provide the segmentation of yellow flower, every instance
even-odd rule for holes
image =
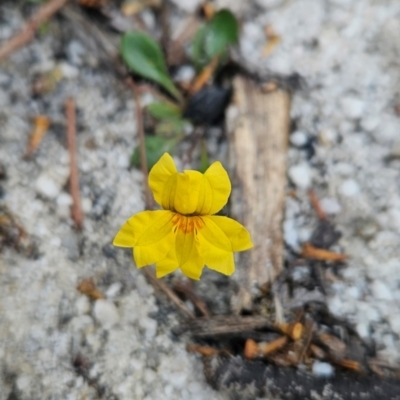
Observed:
[[[133,257],[138,268],[155,263],[157,278],[163,277],[179,268],[189,278],[198,280],[206,263],[209,268],[230,276],[235,270],[233,252],[243,251],[253,247],[249,232],[241,224],[227,217],[213,215],[222,209],[227,202],[231,191],[231,184],[227,173],[220,162],[213,163],[204,174],[197,171],[189,170],[178,173],[171,155],[165,153],[149,172],[149,185],[153,192],[155,200],[164,210],[140,212],[129,219],[122,227],[113,241],[114,246],[133,248]]]

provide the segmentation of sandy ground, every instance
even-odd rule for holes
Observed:
[[[178,323],[173,307],[155,298],[153,289],[133,266],[130,253],[112,248],[110,242],[123,221],[132,214],[143,209],[143,179],[139,171],[129,169],[129,158],[136,143],[134,105],[129,92],[111,72],[102,66],[95,53],[88,51],[70,27],[60,27],[55,20],[47,33],[0,64],[0,161],[6,168],[8,178],[0,183],[5,192],[1,200],[15,214],[38,246],[39,256],[35,261],[11,249],[2,252],[0,262],[0,400],[73,399],[223,399],[207,385],[203,377],[201,360],[185,351],[185,343],[172,335],[171,328]],[[306,85],[294,94],[292,113],[294,124],[289,155],[289,183],[296,189],[297,199],[288,196],[284,226],[287,249],[296,251],[310,236],[315,220],[305,191],[312,186],[343,235],[338,248],[349,254],[350,260],[340,278],[330,285],[328,303],[332,312],[349,320],[363,338],[375,340],[380,356],[392,362],[399,361],[400,302],[400,189],[399,185],[400,121],[394,110],[399,101],[400,5],[397,1],[352,0],[259,0],[255,3],[232,3],[243,21],[240,54],[262,73],[301,74]],[[64,134],[64,101],[69,96],[74,96],[78,109],[78,155],[85,219],[83,232],[76,234],[69,216],[70,197],[66,185],[70,168]],[[40,113],[50,116],[52,125],[36,156],[30,161],[21,160],[31,128],[30,117]],[[0,4],[0,40],[4,41],[18,31],[24,20],[19,7],[11,1]],[[40,98],[31,98],[31,85],[36,75],[56,68],[62,69],[63,78],[54,91]],[[77,283],[92,276],[106,299],[92,302],[76,291]],[[265,25],[271,25],[282,40],[270,57],[262,58]],[[296,275],[310,273],[305,266]]]

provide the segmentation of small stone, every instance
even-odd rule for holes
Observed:
[[[70,63],[76,66],[81,66],[83,62],[83,57],[86,52],[86,51],[82,44],[75,40],[71,40],[66,47],[66,51],[68,59]]]
[[[187,83],[192,81],[196,74],[196,70],[190,65],[182,65],[184,66],[180,67],[175,75],[175,79],[174,80],[179,82],[183,82]]]
[[[94,309],[94,315],[97,321],[102,325],[104,329],[109,329],[115,325],[119,321],[119,316],[118,311],[115,305],[111,302],[107,300],[100,299],[95,302]]]
[[[359,322],[356,326],[356,330],[358,334],[361,338],[366,339],[370,337],[370,331],[369,326],[367,323],[363,322]]]
[[[155,337],[157,332],[157,325],[158,327],[157,321],[151,318],[145,317],[139,319],[139,324],[142,329],[144,329],[144,334],[147,339],[151,339]]]
[[[336,199],[332,198],[322,198],[320,201],[320,205],[322,209],[326,214],[333,215],[337,214],[341,211],[341,207],[339,203]]]
[[[77,313],[78,315],[82,315],[87,314],[90,312],[90,308],[91,308],[89,299],[86,297],[88,296],[80,295],[75,304],[76,305]]]
[[[283,227],[284,236],[284,240],[287,245],[293,249],[298,250],[299,248],[299,238],[297,230],[295,224],[294,220],[290,219],[284,222]]]
[[[334,367],[330,364],[325,362],[315,361],[314,362],[312,366],[312,371],[314,375],[321,377],[332,377],[334,374]]]
[[[373,294],[376,299],[383,300],[392,300],[393,297],[389,288],[383,282],[379,280],[375,280],[372,284],[371,287]]]
[[[346,116],[352,119],[356,119],[360,118],[363,114],[365,106],[365,103],[361,100],[357,98],[352,96],[344,97],[341,101],[341,105],[342,109]]]
[[[302,147],[307,144],[308,138],[308,137],[304,132],[300,131],[296,131],[290,135],[290,141],[293,146],[298,147]]]
[[[308,188],[311,184],[312,180],[312,171],[308,164],[304,163],[303,163],[291,167],[288,172],[290,180],[298,187],[304,189]]]
[[[166,380],[173,385],[176,389],[180,390],[184,388],[186,384],[186,382],[187,376],[185,372],[171,372],[168,376]]]
[[[51,177],[45,173],[42,173],[38,178],[36,182],[36,191],[41,195],[49,199],[54,199],[58,196],[61,191],[61,188],[59,184]]]
[[[359,186],[357,182],[351,179],[347,179],[340,185],[339,189],[339,193],[346,197],[353,197],[359,194],[360,190]]]
[[[122,288],[122,286],[121,282],[115,282],[107,289],[106,293],[106,297],[108,298],[112,298],[118,295]]]
[[[67,257],[72,261],[76,261],[79,259],[80,255],[79,243],[79,239],[76,233],[72,231],[71,231],[65,235],[62,239],[62,243],[63,247],[65,247],[67,251]]]
[[[92,208],[92,202],[90,198],[85,197],[85,198],[82,199],[82,204],[81,202],[82,208],[82,210],[84,214],[89,214],[91,212]]]
[[[63,77],[67,79],[74,79],[78,77],[79,75],[79,70],[75,67],[68,63],[64,62],[63,62],[59,64],[59,67]]]
[[[202,2],[202,0],[172,0],[172,4],[173,3],[184,11],[191,14],[195,12]]]

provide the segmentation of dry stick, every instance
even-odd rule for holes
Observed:
[[[145,275],[153,286],[161,290],[169,297],[171,301],[175,303],[179,309],[184,314],[191,319],[195,319],[194,314],[189,310],[185,304],[173,291],[164,281],[157,278],[152,270],[148,268],[141,269]]]
[[[62,7],[66,4],[68,0],[50,0],[47,4],[40,8],[38,12],[29,20],[27,26],[20,31],[17,35],[13,37],[7,42],[0,47],[0,62],[6,58],[15,51],[22,47],[31,41],[35,35],[36,31],[40,25],[45,22]]]
[[[141,169],[144,176],[145,185],[145,190],[146,208],[150,210],[153,208],[153,200],[151,191],[147,183],[148,174],[147,159],[145,145],[142,110],[140,102],[140,91],[138,87],[130,77],[126,81],[133,92],[136,108],[137,129],[139,142],[141,166]],[[158,279],[150,268],[145,268],[141,270],[155,288],[157,288],[164,292],[170,299],[184,314],[190,318],[195,318],[192,312],[187,308],[185,304],[164,281]]]
[[[290,115],[290,95],[281,89],[265,94],[256,83],[245,77],[237,76],[233,83],[236,103],[227,111],[227,131],[230,141],[230,168],[232,179],[231,211],[233,216],[246,226],[252,236],[254,248],[238,255],[237,273],[235,277],[241,288],[236,302],[237,310],[251,308],[254,287],[262,288],[273,282],[283,268],[283,241],[282,226],[285,198],[286,174],[286,161]]]
[[[67,140],[70,158],[70,190],[73,201],[71,209],[71,215],[76,226],[79,230],[82,226],[84,216],[81,207],[81,203],[79,187],[79,181],[77,164],[76,153],[76,112],[74,99],[70,98],[65,103],[67,122]]]

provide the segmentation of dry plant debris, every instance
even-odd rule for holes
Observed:
[[[30,158],[36,151],[47,132],[50,125],[50,119],[44,115],[39,115],[34,118],[34,128],[30,136],[27,148],[25,153],[24,158]]]
[[[104,295],[96,286],[94,282],[93,278],[87,278],[80,282],[77,287],[77,290],[81,293],[87,296],[93,300],[104,299]]]

